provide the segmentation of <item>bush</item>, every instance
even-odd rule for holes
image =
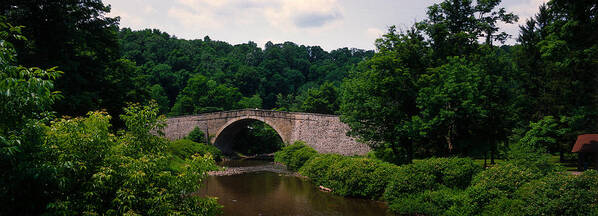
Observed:
[[[171,154],[180,158],[181,159],[188,159],[192,156],[196,154],[202,155],[211,154],[213,158],[217,161],[221,160],[223,155],[221,151],[217,147],[210,145],[199,143],[186,139],[181,139],[179,140],[173,141],[169,143],[168,150]]]
[[[469,185],[473,177],[483,169],[468,158],[433,158],[417,161],[412,164],[400,166],[391,179],[384,193],[384,197],[389,203],[389,207],[393,212],[403,214],[445,215],[468,215],[472,211],[469,204],[469,199],[463,190]]]
[[[469,200],[466,194],[463,190],[456,189],[452,189],[444,187],[444,188],[437,190],[427,190],[423,192],[414,194],[410,194],[405,197],[397,199],[389,205],[390,210],[397,213],[411,215],[471,215],[471,209],[468,204]]]
[[[194,142],[201,143],[206,143],[206,139],[205,134],[199,127],[196,127],[184,138],[190,140]]]
[[[397,171],[398,167],[395,165],[377,160],[359,157],[345,157],[340,155],[330,154],[322,154],[312,158],[298,171],[308,177],[315,183],[332,189],[333,193],[344,196],[375,198],[380,198],[388,182],[388,176]]]
[[[205,198],[191,195],[202,186],[198,183],[205,179],[207,172],[217,168],[211,155],[186,157],[183,161],[185,165],[175,170],[169,168],[170,157],[177,157],[166,151],[169,142],[165,138],[153,135],[151,131],[159,131],[163,125],[164,119],[157,115],[158,109],[154,103],[149,106],[133,105],[127,108],[121,117],[127,128],[116,135],[110,133],[110,117],[101,112],[90,112],[87,118],[61,119],[54,121],[48,126],[46,136],[41,148],[39,166],[51,169],[53,180],[44,186],[45,192],[52,197],[44,207],[44,214],[51,215],[180,215],[204,215],[221,213],[221,207],[215,198]],[[186,155],[182,149],[177,154]]]
[[[334,154],[318,154],[317,156],[313,157],[304,164],[299,171],[299,173],[305,176],[309,177],[312,182],[318,185],[326,186],[329,181],[328,175],[329,171],[334,163],[344,158],[345,157],[340,155]]]
[[[427,190],[435,190],[443,186],[456,189],[464,189],[469,185],[474,175],[481,171],[482,168],[469,158],[433,158],[425,160],[416,161],[412,164],[400,166],[387,187],[385,193],[385,199],[392,202],[393,200],[404,197],[410,194],[418,193]]]
[[[532,181],[522,186],[516,193],[517,197],[524,203],[521,210],[524,215],[596,215],[598,212],[598,172],[592,170],[586,172],[579,176],[575,176],[571,174],[563,173],[552,174],[537,180]]]
[[[317,151],[310,147],[305,144],[305,142],[300,141],[296,141],[294,144],[284,147],[279,151],[275,153],[274,161],[282,163],[286,165],[289,170],[296,171],[303,166],[305,162],[314,156],[317,155]]]
[[[505,211],[498,208],[504,208],[504,203],[513,198],[513,193],[524,184],[538,178],[542,177],[544,175],[539,170],[526,167],[519,166],[514,163],[507,162],[497,165],[482,172],[475,176],[470,187],[466,189],[469,197],[470,197],[472,206],[480,212],[503,212]]]

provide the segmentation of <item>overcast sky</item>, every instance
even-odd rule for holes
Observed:
[[[374,49],[374,40],[384,33],[389,26],[393,25],[405,29],[424,18],[426,7],[441,1],[427,0],[169,0],[103,0],[113,8],[109,16],[121,16],[120,26],[136,30],[148,28],[159,29],[179,38],[190,39],[200,39],[207,35],[212,39],[237,44],[253,41],[262,47],[268,40],[277,43],[290,41],[303,45],[318,45],[327,50],[348,47],[367,49]],[[516,37],[518,33],[518,25],[524,23],[527,18],[534,15],[538,10],[538,6],[547,0],[503,0],[501,6],[518,15],[520,19],[518,24],[500,25],[504,31]]]

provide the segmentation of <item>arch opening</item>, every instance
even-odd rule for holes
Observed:
[[[248,156],[255,155],[272,153],[279,150],[284,144],[283,140],[278,132],[268,124],[260,120],[249,118],[236,121],[224,127],[215,139],[214,145],[227,155],[237,155],[239,154]]]

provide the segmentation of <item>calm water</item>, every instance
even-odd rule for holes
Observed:
[[[210,176],[204,183],[199,196],[212,196],[219,197],[219,203],[224,206],[224,215],[357,215],[361,216],[372,215],[385,215],[387,209],[384,203],[364,199],[348,198],[333,195],[329,193],[319,191],[316,187],[307,180],[298,177],[270,172],[256,172],[230,176]],[[251,161],[232,161],[222,165],[234,167],[260,166],[271,162]]]

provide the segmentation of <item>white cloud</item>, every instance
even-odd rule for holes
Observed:
[[[169,17],[175,18],[181,24],[186,28],[190,28],[205,27],[205,28],[214,27],[221,25],[221,23],[215,19],[211,14],[203,13],[196,13],[192,11],[178,7],[174,7],[169,9],[167,13]]]
[[[499,23],[498,26],[504,31],[511,35],[513,37],[507,41],[507,44],[514,44],[519,34],[519,26],[524,25],[527,20],[535,15],[539,10],[540,5],[545,3],[549,0],[527,0],[517,4],[513,5],[505,8],[507,11],[519,16],[518,22],[511,24]]]
[[[366,34],[368,38],[376,39],[381,37],[385,32],[384,30],[378,28],[370,27],[372,28],[368,28],[365,33]]]
[[[177,0],[178,5],[171,7],[168,11],[169,16],[175,18],[182,24],[188,27],[193,26],[206,26],[216,27],[216,25],[238,26],[256,22],[256,20],[264,20],[272,26],[285,31],[307,28],[319,28],[329,26],[339,20],[343,17],[342,9],[337,0],[307,0],[303,1],[289,0],[220,0],[216,1],[212,0]]]
[[[158,11],[153,7],[150,5],[146,5],[144,8],[144,12],[148,14],[155,13]]]
[[[144,23],[143,18],[139,17],[118,9],[112,9],[110,14],[108,15],[113,16],[119,16],[121,21],[120,20],[121,25],[130,26],[134,28],[142,26]]]
[[[290,26],[301,28],[313,28],[322,27],[340,20],[343,16],[342,6],[335,0],[307,0],[303,1],[287,0],[281,1],[280,7],[274,7],[266,8],[264,12],[265,15],[270,24],[276,27],[282,27],[287,28]]]

